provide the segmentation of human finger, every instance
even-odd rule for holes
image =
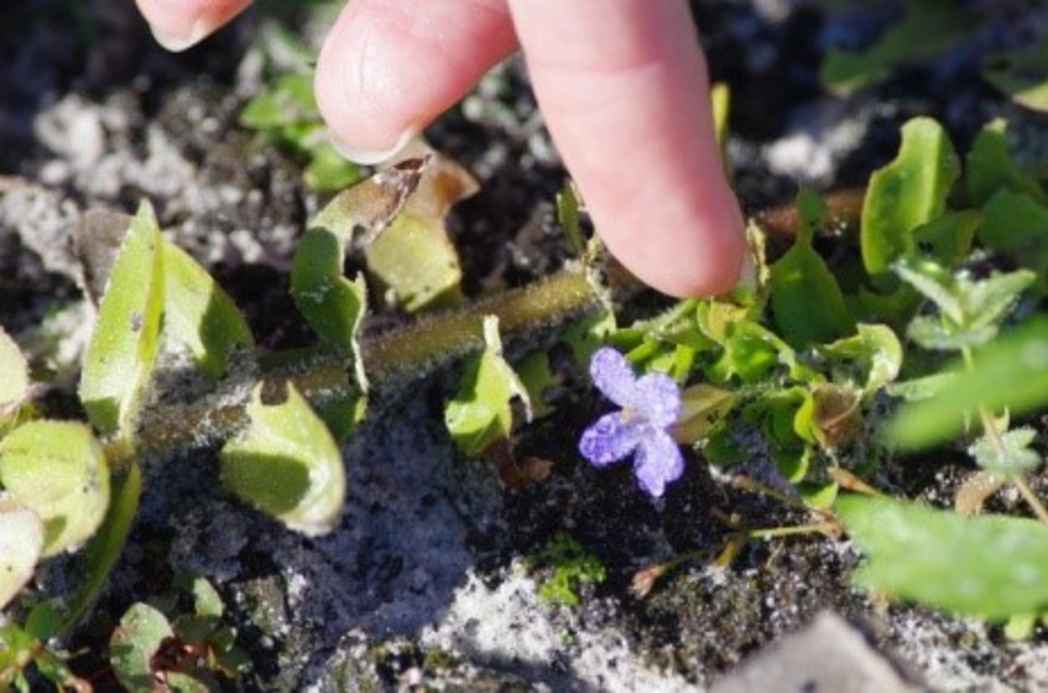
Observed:
[[[250,5],[251,0],[136,0],[139,9],[147,21],[156,40],[164,47],[172,51],[183,51],[193,46],[225,24]]]
[[[505,0],[427,0],[423,3],[404,0],[353,0],[346,6],[326,39],[320,55],[316,78],[316,98],[337,146],[349,158],[360,163],[376,163],[390,157],[438,115],[459,100],[491,66],[518,48]]]
[[[524,50],[537,98],[558,148],[581,191],[596,226],[612,253],[642,280],[660,290],[678,296],[712,295],[731,289],[737,280],[745,252],[743,219],[737,202],[725,178],[713,127],[706,65],[687,3],[680,0],[570,0],[509,0],[517,35]]]

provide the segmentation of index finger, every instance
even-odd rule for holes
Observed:
[[[680,0],[570,0],[509,0],[517,35],[523,47],[537,98],[559,149],[583,195],[596,226],[612,253],[642,280],[666,293],[682,296],[718,294],[731,289],[739,276],[745,249],[742,217],[736,200],[725,179],[713,128],[707,71],[688,4]]]

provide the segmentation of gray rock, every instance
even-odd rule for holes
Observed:
[[[822,612],[809,627],[784,639],[745,662],[738,671],[719,682],[711,689],[711,693],[771,693],[777,691],[803,693],[830,692],[837,693],[905,693],[920,689],[903,679],[891,664],[868,644],[862,634],[832,612]]]

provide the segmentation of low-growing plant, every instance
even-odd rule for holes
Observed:
[[[1048,611],[1048,514],[1032,480],[1043,464],[1036,425],[1013,420],[1048,404],[1048,319],[1038,313],[1048,286],[1048,198],[1039,179],[1011,154],[1004,121],[989,122],[962,163],[942,125],[924,116],[904,124],[897,158],[873,173],[864,192],[824,196],[802,189],[793,208],[755,217],[748,229],[752,270],[728,296],[683,300],[627,323],[622,306],[643,288],[606,257],[598,240],[586,238],[580,221],[584,205],[569,183],[557,198],[557,210],[573,258],[562,270],[522,288],[465,301],[458,257],[443,222],[449,208],[477,187],[465,171],[424,147],[338,194],[310,220],[298,243],[290,273],[291,298],[318,339],[311,348],[274,352],[257,345],[248,322],[205,269],[163,235],[148,200],[133,218],[109,211],[87,212],[76,234],[86,297],[96,314],[76,390],[87,421],[53,420],[18,344],[0,331],[0,605],[25,620],[0,628],[0,685],[26,686],[29,665],[58,685],[84,688],[49,641],[69,634],[92,608],[125,546],[143,493],[142,468],[190,449],[211,448],[218,459],[216,479],[235,497],[296,531],[318,536],[338,528],[348,482],[339,445],[386,400],[439,369],[462,366],[458,387],[447,396],[444,423],[462,455],[494,461],[509,486],[548,476],[551,463],[517,464],[513,445],[535,419],[557,415],[563,374],[552,366],[551,347],[566,346],[574,364],[614,406],[578,433],[579,447],[552,463],[587,461],[598,468],[630,458],[638,488],[654,500],[675,493],[676,483],[701,459],[743,488],[778,500],[812,520],[797,526],[749,528],[732,519],[718,563],[727,566],[747,542],[816,531],[832,540],[846,533],[866,556],[856,583],[879,593],[1009,625],[1010,635],[1027,634]],[[133,605],[112,637],[112,665],[121,683],[135,691],[157,684],[191,688],[214,673],[232,677],[241,666],[212,589],[198,583],[195,613],[185,619],[146,603]],[[932,449],[951,440],[970,456],[974,474],[956,498],[959,510],[933,508],[877,490],[879,465],[886,459]],[[248,105],[243,122],[316,159],[317,114],[299,75]],[[554,574],[540,589],[545,599],[576,605],[578,581],[603,582],[606,568],[567,535],[559,535],[536,559]],[[62,601],[18,602],[39,563],[60,553],[82,551],[81,589]],[[365,334],[370,282],[392,306],[426,315],[382,333]],[[999,515],[972,517],[993,492],[1013,484],[1036,519]],[[633,593],[643,596],[673,567],[700,554],[684,554],[638,572]],[[871,57],[873,77],[897,61],[898,35]],[[344,277],[346,254],[361,253],[368,276]],[[159,375],[179,371],[199,384],[185,393]],[[723,143],[728,97],[720,92],[718,126]],[[827,257],[820,249],[831,233],[843,251]],[[162,652],[180,659],[170,667],[156,666]],[[873,78],[851,76],[852,87]]]

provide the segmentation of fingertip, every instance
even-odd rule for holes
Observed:
[[[195,45],[232,19],[251,4],[251,0],[136,0],[139,9],[146,20],[155,39],[162,47],[173,52],[181,52]]]
[[[662,293],[679,298],[715,296],[731,292],[747,272],[746,261],[748,254],[742,217],[732,199],[718,206],[696,205],[677,215],[664,207],[651,217],[654,223],[671,222],[671,228],[641,224],[626,217],[601,223],[599,219],[595,219],[597,227],[612,253],[643,282]],[[677,206],[674,201],[667,201],[666,207]]]
[[[333,142],[349,158],[362,163],[374,163],[390,158],[416,134],[422,131],[436,116],[459,100],[485,71],[517,47],[511,20],[500,0],[429,0],[425,3],[408,3],[391,0],[354,0],[349,3],[326,38],[319,57],[315,86],[318,106],[331,132]]]

